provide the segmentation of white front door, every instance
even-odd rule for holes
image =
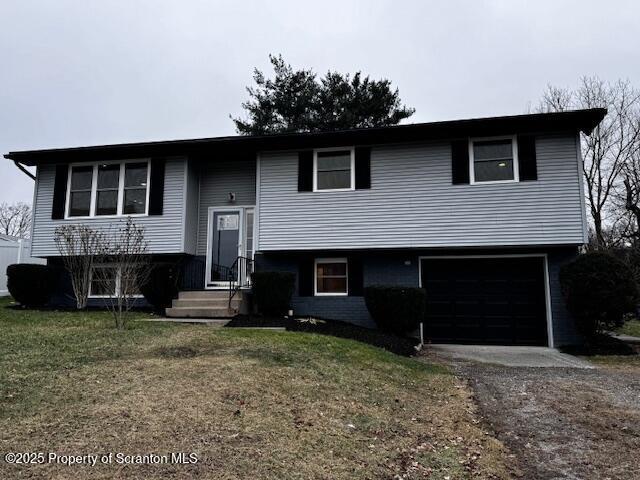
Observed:
[[[247,257],[252,261],[253,253],[253,231],[254,211],[253,207],[209,207],[207,255],[205,278],[205,284],[207,288],[227,288],[231,285],[241,283],[242,287],[247,281],[248,273],[246,260],[236,262],[239,257]]]

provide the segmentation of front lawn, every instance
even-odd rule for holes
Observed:
[[[174,452],[197,453],[196,464],[64,466],[59,464],[16,466],[0,462],[0,478],[228,478],[391,478],[399,474],[407,478],[435,478],[508,477],[503,447],[479,427],[469,392],[443,367],[428,365],[350,340],[303,333],[244,330],[133,321],[125,332],[116,331],[107,312],[45,312],[8,309],[8,300],[0,300],[0,452],[53,452],[77,455],[92,453],[163,454]]]

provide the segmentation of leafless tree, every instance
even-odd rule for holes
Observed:
[[[126,326],[127,315],[140,292],[139,285],[146,281],[150,273],[151,266],[148,251],[148,243],[145,238],[144,227],[137,226],[130,216],[124,224],[107,234],[100,258],[100,264],[94,265],[93,278],[107,286],[103,296],[104,304],[112,314],[117,328],[123,330]]]
[[[624,177],[623,183],[624,187],[616,197],[619,203],[623,204],[626,215],[621,215],[621,219],[627,224],[623,235],[628,241],[631,246],[640,249],[640,141],[638,141],[638,148],[630,162],[627,163],[623,169]]]
[[[22,202],[12,204],[4,203],[0,204],[0,233],[11,236],[21,238],[27,238],[30,236],[32,213],[30,205]]]
[[[94,263],[102,256],[105,243],[105,234],[86,225],[73,225],[58,226],[53,234],[56,245],[66,269],[70,274],[72,286],[76,299],[76,305],[78,309],[86,309]]]
[[[608,114],[589,136],[582,135],[581,142],[587,201],[595,235],[595,248],[604,248],[608,246],[606,231],[606,224],[616,222],[619,212],[611,202],[616,190],[621,184],[621,174],[630,163],[637,150],[640,137],[640,92],[631,85],[629,81],[619,80],[614,83],[607,83],[596,77],[583,77],[577,89],[573,90],[549,86],[543,96],[537,110],[542,112],[571,110],[571,109],[603,107],[608,109]]]

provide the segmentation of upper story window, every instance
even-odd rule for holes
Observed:
[[[472,139],[470,142],[470,175],[471,183],[492,182],[511,182],[519,180],[517,150],[516,141],[514,137],[502,137],[504,138],[484,139]]]
[[[355,185],[354,149],[349,148],[345,149],[324,149],[314,151],[314,174],[313,181],[314,191],[345,190],[353,190]]]
[[[109,216],[120,215],[147,215],[148,207],[149,161],[128,161],[126,162],[110,162],[87,165],[70,165],[70,174],[67,211],[67,217]]]
[[[86,216],[90,215],[92,191],[93,173],[94,166],[78,166],[72,168],[70,186],[70,191],[67,197],[69,199],[68,216]]]

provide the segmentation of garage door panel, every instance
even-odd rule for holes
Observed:
[[[468,343],[546,345],[546,314],[543,261],[540,257],[526,258],[422,259],[422,283],[427,292],[427,316],[425,324],[425,333],[432,341]]]

